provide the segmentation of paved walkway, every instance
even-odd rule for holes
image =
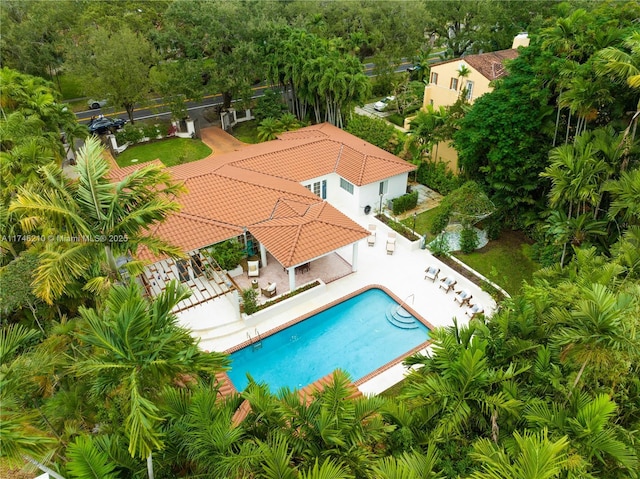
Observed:
[[[220,128],[216,126],[210,126],[212,127],[202,128],[200,131],[201,140],[214,151],[210,156],[215,156],[239,150],[250,145],[242,142]]]

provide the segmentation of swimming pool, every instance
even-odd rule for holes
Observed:
[[[427,326],[405,310],[386,292],[377,288],[371,288],[282,330],[263,338],[261,342],[230,353],[231,369],[228,374],[235,387],[241,392],[248,384],[247,373],[256,381],[267,383],[273,392],[281,387],[301,388],[339,368],[349,373],[353,381],[359,379],[425,343],[429,338]]]

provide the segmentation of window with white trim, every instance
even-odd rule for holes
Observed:
[[[340,178],[340,187],[348,192],[348,193],[353,194],[354,192],[354,185],[342,178]]]
[[[388,191],[388,180],[385,180],[379,183],[379,195],[382,195],[387,193]]]
[[[466,94],[466,99],[469,100],[472,98],[473,93],[473,89],[474,83],[471,81],[467,81],[466,86],[467,93]]]

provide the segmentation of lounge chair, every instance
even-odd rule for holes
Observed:
[[[457,282],[454,278],[450,277],[445,277],[440,279],[439,288],[440,288],[444,289],[446,294],[447,293],[454,288]]]
[[[258,277],[259,275],[259,261],[255,260],[256,261],[247,261],[248,272],[247,273],[248,277]]]
[[[261,288],[261,291],[263,295],[269,298],[273,297],[277,294],[276,283],[273,283],[269,282],[266,288]]]
[[[472,304],[474,305],[470,305],[470,307],[465,313],[470,319],[474,318],[476,315],[481,314],[484,312],[483,308],[478,304]]]
[[[374,224],[370,224],[368,228],[370,232],[370,234],[367,239],[368,246],[373,246],[375,245],[376,237],[376,225]]]
[[[437,278],[440,271],[440,269],[432,266],[429,266],[425,271],[425,279],[431,279],[434,283]]]
[[[396,240],[396,233],[394,232],[389,232],[388,235],[386,245],[387,254],[391,255],[393,254],[395,250]]]
[[[464,306],[466,304],[468,305],[470,300],[472,299],[472,295],[466,291],[462,290],[458,291],[454,297],[454,301],[459,303],[460,307]]]

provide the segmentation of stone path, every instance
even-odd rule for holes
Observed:
[[[443,196],[424,185],[417,183],[410,183],[411,191],[418,191],[418,205],[413,209],[400,214],[396,218],[400,220],[410,217],[415,213],[419,214],[423,212],[434,208],[439,205],[442,200]]]

